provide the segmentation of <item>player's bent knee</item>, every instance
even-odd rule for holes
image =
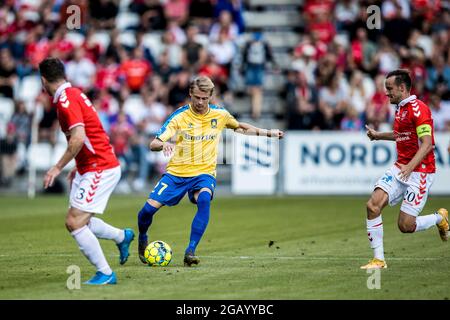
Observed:
[[[148,199],[147,202],[150,205],[157,209],[161,208],[163,205],[159,202],[152,199]]]
[[[399,222],[398,225],[399,230],[403,233],[413,233],[415,231],[416,225],[414,224],[403,222]]]
[[[381,206],[377,205],[371,198],[366,204],[368,218],[371,219],[373,219],[379,216],[381,212]]]

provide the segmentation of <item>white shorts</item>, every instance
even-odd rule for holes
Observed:
[[[388,194],[389,198],[389,205],[394,206],[402,200],[401,211],[413,216],[417,217],[423,209],[426,203],[430,188],[434,180],[434,173],[430,173],[412,172],[407,181],[405,182],[401,181],[398,177],[400,170],[395,164],[389,169],[387,170],[383,177],[381,177],[375,185],[374,189],[380,188]]]
[[[89,213],[102,214],[106,208],[108,200],[114,189],[120,180],[121,174],[120,166],[110,169],[88,172],[82,175],[77,172],[72,182],[70,194],[70,206]]]

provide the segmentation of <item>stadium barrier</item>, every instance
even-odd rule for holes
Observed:
[[[233,139],[233,146],[236,159],[233,163],[232,186],[232,192],[236,194],[274,194],[317,195],[367,195],[372,192],[374,184],[395,161],[396,157],[395,143],[390,141],[369,141],[364,132],[321,132],[289,131],[281,142],[278,148],[268,143],[268,139],[263,137],[248,137]],[[450,139],[450,133],[435,133],[436,145],[435,150],[437,173],[429,194],[450,195],[450,157],[447,149]]]

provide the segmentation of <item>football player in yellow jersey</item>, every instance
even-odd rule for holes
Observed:
[[[210,205],[216,184],[217,147],[220,139],[221,131],[226,128],[232,129],[236,132],[247,135],[258,135],[281,139],[284,134],[281,130],[275,129],[270,130],[258,128],[246,123],[238,122],[226,109],[210,104],[214,89],[214,83],[207,77],[202,76],[191,81],[190,92],[191,103],[177,109],[166,121],[150,145],[151,151],[162,151],[166,157],[173,155],[167,166],[167,171],[156,185],[145,204],[138,214],[139,240],[138,250],[141,261],[146,264],[144,252],[148,242],[147,232],[158,209],[165,205],[170,206],[177,205],[187,192],[191,202],[197,205],[198,209],[191,226],[190,242],[185,252],[184,265],[189,266],[199,263],[199,259],[195,254],[196,248],[209,223]],[[177,137],[175,145],[169,142],[173,136]]]

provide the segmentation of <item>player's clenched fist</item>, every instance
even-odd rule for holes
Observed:
[[[377,140],[377,131],[371,128],[367,125],[365,125],[366,130],[367,129],[366,133],[369,138],[371,141],[376,140]]]

